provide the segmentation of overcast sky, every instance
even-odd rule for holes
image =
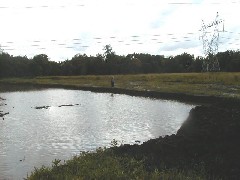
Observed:
[[[219,19],[224,19],[224,28],[225,32],[220,32],[219,45],[219,51],[223,51],[232,49],[237,51],[239,47],[240,27],[239,19],[240,17],[240,1],[212,0],[174,0],[170,1],[158,0],[0,0],[0,16],[1,20],[0,37],[0,44],[2,49],[12,55],[25,55],[30,58],[38,54],[47,54],[51,60],[57,61],[61,61],[72,58],[76,53],[85,54],[94,56],[98,53],[103,53],[103,48],[106,44],[110,44],[117,55],[126,55],[129,53],[146,53],[163,55],[167,56],[180,54],[186,52],[196,56],[203,55],[202,41],[198,39],[201,35],[200,31],[203,19],[206,24],[208,24],[215,20],[218,11],[219,15]],[[223,26],[221,23],[218,30],[223,31]],[[208,32],[212,32],[211,28]]]

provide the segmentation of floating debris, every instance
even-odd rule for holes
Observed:
[[[0,100],[7,100],[5,99],[1,97],[0,96]]]
[[[36,109],[47,109],[51,106],[38,106],[36,107],[34,108]]]
[[[37,106],[33,108],[37,109],[47,109],[51,107],[52,106]],[[58,107],[71,106],[76,106],[81,104],[65,104],[57,106]],[[32,108],[32,107],[31,106],[31,108]]]
[[[61,105],[57,107],[69,106],[75,106],[72,104],[65,104],[67,105]]]
[[[5,115],[9,114],[9,112],[5,113],[1,113],[0,111],[0,117],[4,117]]]
[[[25,157],[24,155],[24,158],[19,160],[19,161],[23,162],[21,161],[25,161]]]
[[[58,107],[71,106],[80,105],[78,104],[68,104],[64,105],[59,105]]]

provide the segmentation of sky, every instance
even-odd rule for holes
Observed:
[[[47,54],[51,61],[63,61],[71,58],[77,54],[85,54],[94,56],[99,53],[102,54],[105,45],[110,44],[117,55],[125,55],[133,53],[147,53],[157,55],[174,56],[185,52],[197,56],[204,56],[203,44],[201,38],[202,34],[202,21],[207,25],[212,23],[216,18],[218,12],[218,19],[223,21],[218,25],[219,35],[219,51],[234,50],[239,50],[240,26],[239,20],[240,16],[240,0],[172,0],[168,1],[160,0],[0,0],[0,17],[1,21],[0,34],[0,46],[3,51],[15,56],[27,56],[29,59],[38,54]],[[205,30],[208,41],[212,38],[214,31],[213,27],[210,27]]]

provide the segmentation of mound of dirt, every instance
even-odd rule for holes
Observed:
[[[145,159],[146,166],[149,170],[153,170],[156,168],[172,168],[185,169],[192,168],[197,165],[197,169],[201,166],[205,167],[211,177],[220,177],[224,179],[238,179],[240,176],[240,119],[240,108],[236,106],[228,107],[210,105],[208,106],[198,106],[191,110],[188,118],[178,131],[176,135],[161,137],[147,141],[141,145],[124,145],[117,148],[113,148],[114,152],[119,155],[126,154],[138,159]]]

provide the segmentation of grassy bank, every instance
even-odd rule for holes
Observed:
[[[182,93],[192,95],[201,95],[214,96],[229,97],[240,98],[240,73],[224,73],[187,73],[175,74],[177,73],[169,74],[151,74],[129,75],[116,75],[114,76],[117,88],[144,91],[148,90],[152,91],[172,93]],[[30,78],[16,78],[0,79],[0,83],[3,82],[18,84],[25,83],[47,85],[52,85],[75,86],[76,88],[87,87],[110,87],[110,82],[111,76],[108,75],[104,76],[95,76],[53,76]]]
[[[61,163],[61,161],[55,159],[52,163],[52,167],[46,167],[36,168],[27,179],[31,180],[48,179],[54,179],[58,180],[65,179],[160,179],[167,180],[174,179],[183,180],[188,179],[203,180],[207,178],[205,171],[201,169],[196,170],[187,170],[187,171],[176,169],[166,169],[164,168],[160,169],[156,169],[152,171],[147,171],[145,165],[142,160],[137,160],[134,158],[126,155],[118,156],[113,153],[112,149],[103,149],[99,148],[94,152],[88,153],[84,153],[69,160],[65,162]]]

